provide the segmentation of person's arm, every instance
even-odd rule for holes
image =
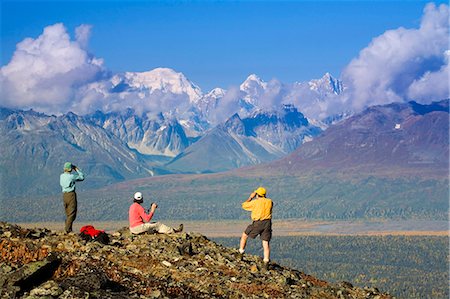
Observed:
[[[246,201],[242,203],[242,207],[244,210],[251,211],[254,205],[254,202],[252,202],[252,199],[255,198],[256,194],[254,191],[253,194],[252,192]]]
[[[247,200],[244,202],[249,202],[254,198],[256,197],[256,192],[252,192],[249,196]]]
[[[145,222],[149,222],[152,218],[154,214],[157,207],[157,206],[154,202],[151,207],[151,211],[147,214],[145,213],[145,209],[141,206],[142,209],[140,209],[140,216]]]
[[[80,169],[78,167],[74,166],[74,169],[77,173],[75,180],[78,181],[83,181],[84,179],[84,175]]]

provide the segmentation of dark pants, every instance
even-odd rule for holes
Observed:
[[[73,190],[72,192],[63,193],[63,199],[66,216],[65,227],[65,232],[67,233],[72,231],[72,225],[76,217],[77,211],[77,198],[76,194]]]

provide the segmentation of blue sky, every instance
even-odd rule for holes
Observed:
[[[351,60],[376,37],[390,29],[418,27],[427,1],[295,1],[283,2],[261,1],[216,1],[212,2],[160,1],[1,1],[1,65],[6,65],[11,59],[17,44],[27,37],[37,38],[47,26],[62,22],[72,36],[76,27],[82,24],[92,25],[88,49],[95,57],[102,58],[106,67],[113,72],[134,71],[146,71],[158,67],[169,67],[183,73],[205,91],[215,87],[227,87],[241,83],[250,73],[256,73],[265,80],[276,78],[284,82],[304,81],[320,77],[327,71],[338,77]],[[433,1],[437,4],[447,1]]]

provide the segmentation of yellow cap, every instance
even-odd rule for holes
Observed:
[[[266,189],[262,187],[260,187],[256,189],[255,192],[258,195],[262,197],[265,197],[266,193]]]

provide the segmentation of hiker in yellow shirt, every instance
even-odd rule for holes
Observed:
[[[248,237],[253,239],[260,235],[264,252],[264,257],[263,259],[266,269],[270,260],[270,247],[269,243],[272,236],[272,224],[271,220],[272,216],[272,209],[273,205],[272,200],[266,197],[266,188],[260,187],[252,193],[246,201],[242,203],[242,207],[244,210],[251,211],[252,224],[249,225],[243,233],[240,242],[239,252],[242,254],[245,252],[245,248]]]

